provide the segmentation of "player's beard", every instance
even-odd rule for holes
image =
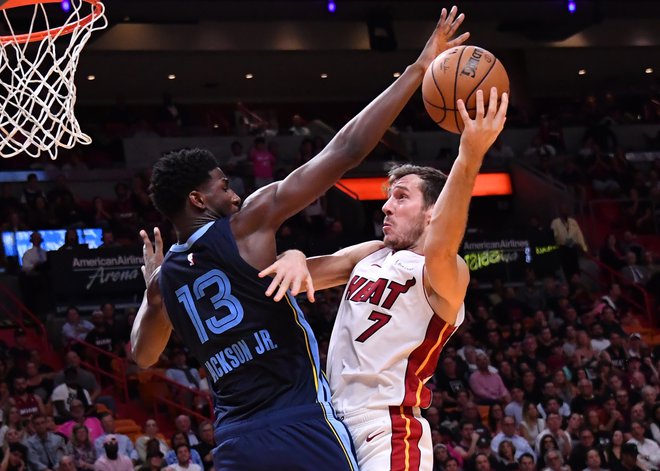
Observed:
[[[424,214],[420,214],[418,218],[409,225],[403,225],[397,221],[397,231],[386,236],[385,235],[384,242],[385,246],[394,250],[406,250],[416,245],[423,233],[425,228]],[[399,230],[402,226],[404,230]]]

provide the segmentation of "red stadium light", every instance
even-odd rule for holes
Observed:
[[[388,177],[372,177],[370,178],[343,178],[334,186],[354,199],[363,201],[384,200],[387,198]],[[484,173],[478,175],[476,181],[472,196],[499,196],[510,195],[513,193],[510,175],[502,172],[500,173]]]

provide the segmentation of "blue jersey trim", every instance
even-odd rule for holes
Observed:
[[[188,251],[193,244],[201,237],[205,234],[216,221],[211,221],[200,228],[191,235],[185,243],[181,244],[174,244],[170,247],[169,251],[181,253]]]
[[[316,341],[315,336],[296,300],[288,291],[287,298],[294,309],[297,322],[304,331],[308,344],[308,349],[311,356],[310,360],[313,362],[313,369],[315,376],[315,382],[317,385],[317,400],[322,403],[330,403],[331,399],[331,394],[329,385],[321,369],[319,353],[318,352],[318,345]]]

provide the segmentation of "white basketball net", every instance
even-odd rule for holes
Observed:
[[[11,24],[12,8],[3,10],[2,14],[10,33],[2,38],[0,46],[0,156],[8,158],[23,154],[37,159],[44,152],[55,161],[59,147],[69,149],[78,144],[91,144],[91,138],[82,132],[74,113],[76,97],[75,74],[81,51],[90,37],[92,32],[107,27],[107,20],[100,5],[100,15],[92,4],[82,0],[70,0],[69,16],[64,25],[51,25],[48,20],[47,7],[53,8],[53,4],[41,3],[20,9],[34,8],[28,31],[14,30],[18,27]],[[20,43],[11,39],[23,34],[36,35],[40,31],[32,31],[36,24],[44,24],[51,32],[43,39]],[[92,17],[88,24],[77,24],[91,13]],[[76,25],[69,33],[63,28],[68,25]]]

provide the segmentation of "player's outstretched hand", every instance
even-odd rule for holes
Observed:
[[[490,91],[489,103],[487,112],[485,112],[483,91],[478,90],[476,96],[476,112],[474,120],[470,118],[463,101],[459,99],[457,102],[457,107],[464,124],[464,128],[461,135],[459,150],[459,156],[463,155],[469,159],[482,159],[488,150],[495,141],[502,130],[506,120],[506,115],[508,104],[508,94],[504,92],[501,96],[501,100],[498,107],[498,93],[496,88],[492,87]]]
[[[163,243],[160,231],[158,227],[154,227],[154,241],[153,245],[145,229],[140,231],[140,236],[143,241],[143,256],[144,264],[141,268],[145,281],[148,285],[153,275],[163,262]]]
[[[425,46],[416,62],[422,66],[426,70],[433,60],[440,54],[446,50],[463,44],[470,36],[469,32],[464,33],[454,39],[455,34],[465,18],[463,12],[457,16],[458,10],[454,5],[449,12],[443,7],[440,18],[431,36]]]
[[[301,252],[297,250],[288,250],[278,257],[274,263],[260,272],[258,276],[262,278],[266,276],[273,276],[273,279],[266,292],[266,296],[271,296],[279,286],[279,289],[273,298],[277,303],[281,300],[289,289],[294,296],[306,290],[308,301],[315,302],[312,278],[307,267],[306,256]]]

